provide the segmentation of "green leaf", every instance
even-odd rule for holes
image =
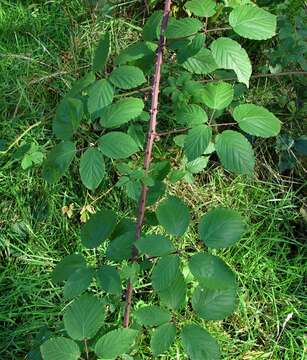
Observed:
[[[85,151],[82,155],[80,159],[80,165],[79,170],[82,182],[87,188],[91,190],[95,190],[100,184],[105,175],[105,168],[104,157],[98,149],[91,147]]]
[[[166,185],[164,182],[160,181],[155,181],[154,185],[149,187],[149,191],[148,192],[146,205],[149,206],[150,206],[157,202],[164,194],[166,189]]]
[[[57,337],[49,339],[40,346],[40,350],[42,355],[43,360],[77,360],[80,358],[81,354],[79,347],[73,340],[62,337]]]
[[[176,113],[176,119],[178,123],[184,126],[189,127],[190,127],[206,123],[208,121],[208,117],[206,113],[200,106],[195,104],[190,104],[192,105],[186,105],[180,106]]]
[[[65,312],[63,317],[65,330],[66,330],[68,335],[75,340],[79,340],[90,339],[94,337],[103,324],[105,316],[105,312],[103,304],[99,299],[92,295],[84,294],[72,303]]]
[[[240,215],[235,211],[230,209],[222,208],[217,208],[210,211],[202,217],[200,221],[199,226],[200,239],[204,242],[206,246],[213,248],[224,248],[233,245],[240,239],[243,234],[245,230],[245,225]]]
[[[156,211],[156,214],[159,222],[169,234],[176,236],[182,236],[188,228],[190,217],[189,211],[187,207],[182,200],[176,197],[171,196],[162,201],[159,205]]]
[[[301,155],[307,156],[307,137],[306,135],[302,135],[294,141],[294,147],[295,151],[299,153]]]
[[[129,263],[126,262],[122,267],[120,273],[121,279],[132,282],[132,284],[133,284],[139,280],[140,266],[139,264],[135,262]]]
[[[117,218],[115,213],[110,210],[101,210],[95,214],[90,217],[89,221],[82,227],[81,232],[81,240],[83,245],[88,248],[95,248],[97,247],[110,236],[116,225]]]
[[[97,81],[89,88],[88,93],[87,107],[89,112],[92,116],[92,118],[94,118],[98,117],[98,114],[100,110],[112,103],[114,95],[114,90],[112,86],[107,80],[103,79]]]
[[[234,8],[239,7],[243,5],[249,4],[255,6],[255,4],[250,0],[224,0],[225,6],[228,7]]]
[[[40,146],[34,143],[31,143],[30,148],[25,154],[21,162],[21,165],[22,169],[26,170],[33,166],[42,164],[44,159],[44,155],[40,150]]]
[[[95,348],[95,352],[100,358],[109,359],[114,359],[123,354],[128,353],[134,342],[138,334],[137,330],[126,328],[116,329],[109,332],[100,338],[96,344]]]
[[[174,324],[166,324],[159,326],[153,333],[151,337],[150,344],[151,350],[153,354],[154,358],[161,354],[165,352],[170,348],[174,341],[176,336],[176,328]]]
[[[122,132],[116,132],[114,131],[100,137],[98,141],[99,143],[99,147],[102,153],[108,157],[115,159],[121,159],[128,158],[139,150],[138,146],[131,136]]]
[[[217,110],[221,110],[227,107],[232,101],[233,100],[234,94],[233,86],[227,83],[223,82],[218,82],[220,83],[211,83],[204,85],[203,99],[205,103],[209,108]]]
[[[226,289],[234,286],[235,282],[235,275],[225,262],[218,257],[207,253],[199,253],[192,256],[189,261],[189,267],[191,272],[203,287],[211,289]]]
[[[192,297],[192,305],[193,309],[197,312],[200,317],[206,320],[223,320],[228,316],[235,310],[236,306],[236,286],[226,289],[210,289],[206,288],[202,289],[199,285],[195,290]]]
[[[53,184],[57,182],[64,173],[68,170],[69,166],[72,161],[74,157],[76,152],[75,143],[69,141],[65,141],[56,145],[48,154],[46,159],[43,164],[43,177],[49,184]]]
[[[93,64],[93,71],[96,72],[103,72],[108,58],[110,47],[110,42],[109,35],[108,33],[104,35],[103,35],[99,43],[94,55]]]
[[[124,218],[120,220],[120,221],[116,226],[113,232],[110,237],[111,240],[115,239],[115,238],[128,232],[132,232],[135,231],[136,224],[135,223],[132,219],[128,218]]]
[[[160,160],[160,161],[155,163],[153,162],[151,163],[150,168],[150,175],[154,180],[159,181],[163,181],[166,177],[170,171],[171,167],[171,165],[169,161],[167,160]]]
[[[115,59],[115,64],[118,65],[126,64],[128,62],[134,61],[143,58],[143,57],[152,55],[153,53],[152,49],[149,48],[145,42],[139,41],[129,46],[120,52],[120,53]]]
[[[207,167],[209,159],[209,157],[205,157],[201,156],[203,157],[199,157],[192,161],[187,163],[186,166],[186,170],[190,172],[191,174],[195,174],[199,173]]]
[[[145,326],[158,326],[165,323],[170,321],[171,319],[171,315],[169,311],[161,308],[155,305],[149,305],[151,306],[147,306],[137,309],[133,314],[139,324]]]
[[[144,149],[145,139],[145,133],[143,129],[143,126],[139,124],[130,124],[127,132],[134,140],[137,144],[140,149],[142,150]]]
[[[118,127],[123,124],[128,122],[133,119],[139,116],[142,112],[144,107],[144,102],[140,99],[130,97],[132,98],[126,98],[119,101],[106,107],[99,113],[101,126],[107,128]]]
[[[263,9],[256,6],[247,5],[243,5],[235,8],[231,13],[229,17],[229,22],[234,31],[241,36],[245,38],[257,40],[263,40],[268,39],[272,37],[276,34],[276,16],[270,13]]]
[[[72,254],[65,257],[59,262],[57,264],[52,273],[52,281],[55,283],[59,283],[63,281],[68,279],[77,269],[84,268],[86,267],[86,263],[82,255],[78,254]]]
[[[71,299],[79,295],[85,291],[86,290],[87,290],[91,283],[93,276],[93,270],[89,268],[85,267],[82,267],[73,272],[69,278],[68,279],[65,285],[63,290],[64,298],[67,299]]]
[[[59,139],[64,140],[70,140],[78,128],[82,119],[83,115],[83,104],[81,100],[72,98],[64,98],[60,103],[58,107],[57,106],[56,116],[53,122],[53,132]]]
[[[263,137],[265,138],[275,136],[279,134],[281,127],[281,123],[277,117],[273,114],[263,107],[250,104],[243,104],[236,107],[233,113],[233,117],[238,123],[240,128],[248,134]]]
[[[189,44],[179,48],[179,50],[177,54],[177,60],[179,64],[183,63],[189,58],[196,55],[204,46],[206,38],[204,34],[197,34],[192,40]]]
[[[106,251],[106,255],[108,259],[116,261],[121,261],[127,259],[127,260],[131,258],[132,254],[132,247],[135,240],[135,233],[133,232],[128,232],[111,241]]]
[[[153,41],[158,39],[160,35],[161,23],[163,15],[163,11],[156,11],[152,13],[152,14],[147,20],[143,28],[143,39],[146,41]]]
[[[162,235],[154,234],[150,235],[148,235],[144,236],[136,242],[136,246],[138,249],[140,253],[145,254],[149,256],[161,256],[169,254],[175,251],[175,248],[172,243],[169,239]]]
[[[96,79],[95,74],[92,72],[90,72],[85,75],[85,76],[78,80],[74,81],[74,82],[71,88],[66,95],[66,97],[75,97],[82,94],[81,93],[81,92],[89,87]]]
[[[218,360],[221,358],[219,349],[218,345],[216,341],[208,332],[198,325],[193,324],[184,326],[181,332],[181,339],[183,348],[185,352],[191,360]]]
[[[116,268],[112,266],[106,265],[102,265],[97,271],[96,275],[98,284],[103,290],[109,294],[120,295],[122,291],[122,289],[120,277],[118,272]]]
[[[172,283],[176,281],[176,279],[180,276],[179,259],[178,255],[168,255],[159,259],[156,264],[152,273],[151,280],[152,278],[152,284],[153,288],[157,291],[167,290]]]
[[[126,65],[122,65],[111,72],[109,79],[113,84],[115,86],[122,89],[131,89],[137,87],[145,82],[146,80],[142,71],[142,70],[137,67],[133,66]]]
[[[208,146],[210,142],[212,135],[212,129],[205,125],[199,125],[189,130],[188,134],[185,139],[184,144],[184,152],[188,160],[189,161],[193,161],[204,153]]]
[[[170,284],[168,288],[160,291],[158,291],[158,293],[161,303],[169,307],[174,310],[178,310],[183,307],[186,303],[186,295],[187,289],[184,277],[180,272],[179,274],[175,280],[175,281]]]
[[[170,39],[174,39],[183,37],[187,37],[191,35],[195,35],[203,26],[202,22],[197,19],[191,18],[183,18],[183,19],[176,20],[178,19],[173,19],[168,25],[165,34],[166,38]]]
[[[186,1],[185,8],[188,10],[196,16],[201,17],[209,17],[213,16],[216,12],[216,2],[212,0],[192,0],[187,2]]]
[[[206,75],[213,72],[214,71],[218,68],[218,66],[213,56],[211,51],[208,49],[203,48],[195,55],[189,58],[183,63],[182,64],[183,68],[184,68],[190,72],[193,73],[201,75]]]
[[[254,170],[255,160],[254,153],[251,145],[247,139],[241,134],[235,131],[230,130],[226,130],[217,136],[215,146],[218,156],[221,162],[226,169],[235,173],[252,175]]]
[[[242,48],[240,44],[233,40],[229,38],[222,37],[212,42],[210,46],[212,53],[213,57],[216,61],[217,67],[225,69],[233,70],[236,74],[238,78],[238,81],[244,83],[249,88],[249,80],[252,73],[252,68],[250,60],[246,51]]]

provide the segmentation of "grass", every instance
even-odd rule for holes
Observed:
[[[252,179],[230,176],[214,165],[198,177],[195,184],[169,185],[169,192],[182,196],[197,218],[210,208],[219,204],[237,209],[247,220],[248,230],[238,246],[218,252],[237,273],[240,289],[238,310],[224,321],[204,323],[217,338],[223,350],[223,358],[228,360],[269,359],[303,360],[305,356],[303,327],[306,320],[304,309],[304,274],[303,219],[299,212],[302,205],[302,180],[278,176],[271,161],[263,166],[260,159],[256,177]],[[100,187],[95,201],[75,180],[76,168],[57,185],[50,188],[42,179],[40,166],[25,171],[21,169],[19,160],[12,156],[13,150],[0,158],[0,340],[0,359],[23,359],[32,347],[34,337],[44,325],[59,332],[64,302],[61,289],[50,282],[50,273],[56,262],[67,254],[82,251],[91,262],[94,257],[93,252],[84,251],[80,243],[80,211],[86,205],[101,208],[121,209],[122,216],[133,213],[131,204],[121,197],[117,188],[110,191],[111,181]],[[96,40],[102,32],[109,31],[113,40],[112,52],[116,53],[139,36],[143,15],[141,9],[136,16],[132,3],[120,9],[120,17],[104,17],[82,1],[73,0],[35,3],[31,1],[16,2],[0,1],[0,79],[1,107],[0,138],[12,143],[21,134],[25,134],[14,148],[25,142],[38,144],[43,154],[53,143],[50,124],[56,104],[69,87],[74,78],[78,78],[88,69]],[[261,81],[250,97],[266,106],[274,101],[280,92],[287,91],[287,85],[279,86]],[[198,248],[196,227],[193,225],[180,246],[186,245]],[[164,359],[184,359],[179,340]],[[151,359],[147,338],[134,359]],[[74,204],[73,216],[69,218],[61,213],[64,205]],[[259,143],[259,154],[272,152],[272,143],[264,151]],[[194,320],[194,315],[187,309],[182,318]],[[40,121],[39,125],[27,132],[28,127]],[[287,120],[287,112],[283,116]]]

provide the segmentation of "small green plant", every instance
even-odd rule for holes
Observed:
[[[282,173],[293,170],[298,164],[304,165],[304,159],[307,155],[307,136],[304,135],[294,139],[289,134],[285,133],[279,135],[276,140],[276,151],[278,155],[279,159],[278,166],[279,164],[279,171]]]
[[[78,155],[80,179],[86,188],[94,192],[106,177],[118,178],[115,185],[136,203],[136,214],[119,219],[119,211],[102,209],[91,216],[81,229],[81,243],[96,256],[89,264],[81,254],[68,255],[57,264],[51,277],[54,283],[65,282],[63,296],[69,303],[64,312],[64,336],[52,336],[39,347],[43,360],[114,359],[129,353],[136,354],[142,342],[150,343],[150,358],[167,353],[178,335],[185,354],[192,360],[220,359],[220,350],[216,341],[203,326],[203,321],[223,320],[235,310],[237,302],[237,288],[235,272],[212,250],[233,246],[242,236],[245,230],[244,220],[235,210],[221,207],[212,208],[204,215],[193,214],[181,198],[167,194],[167,183],[182,180],[193,182],[193,175],[202,171],[215,153],[226,170],[243,175],[253,175],[256,157],[246,134],[267,138],[279,135],[281,123],[270,111],[258,105],[240,103],[231,84],[217,78],[219,68],[229,70],[226,77],[234,76],[248,88],[252,72],[252,66],[248,54],[235,38],[241,37],[254,40],[264,40],[276,35],[276,17],[248,1],[237,0],[218,3],[212,0],[192,0],[185,3],[182,9],[190,16],[178,19],[170,16],[172,0],[166,0],[164,11],[154,11],[143,27],[143,39],[123,50],[114,60],[113,66],[109,63],[110,41],[106,33],[101,40],[94,57],[93,70],[75,83],[58,107],[53,125],[54,134],[61,140],[49,153],[43,165],[43,176],[49,184],[56,183]],[[185,247],[181,241],[189,226],[198,226],[199,241],[193,249]],[[158,141],[167,147],[173,134],[176,147],[176,163],[166,159],[166,147],[156,145]],[[229,17],[230,28],[208,28],[222,14]],[[197,324],[185,319],[186,309],[192,309],[198,316]],[[151,90],[151,104],[149,110],[140,95]],[[231,29],[236,36],[214,38],[214,34]],[[159,105],[164,109],[158,124],[157,116]],[[143,87],[153,72],[152,86]],[[159,91],[164,101],[159,104]],[[138,301],[133,297],[136,291]]]

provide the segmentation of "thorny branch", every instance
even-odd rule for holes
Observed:
[[[140,92],[145,92],[152,90],[151,104],[149,128],[147,135],[147,141],[145,151],[145,155],[143,167],[146,173],[148,173],[152,158],[153,142],[161,136],[168,135],[172,133],[180,133],[188,130],[188,128],[180,129],[158,133],[156,132],[157,123],[158,101],[160,89],[161,67],[163,60],[163,53],[166,40],[164,35],[168,22],[172,0],[165,0],[159,43],[156,55],[155,71],[153,79],[153,83],[151,87],[142,88],[132,92],[119,95],[120,97]],[[139,199],[135,235],[136,240],[140,240],[144,218],[148,188],[147,186],[143,184],[141,189],[141,193]],[[126,300],[124,314],[123,325],[126,329],[129,325],[132,301],[133,285],[131,281],[129,281],[126,290]],[[262,78],[279,76],[306,75],[306,72],[302,71],[293,71],[291,72],[283,72],[275,74],[257,74],[250,77],[252,78]],[[131,259],[134,263],[138,258],[138,252],[134,245],[132,249],[132,255]],[[229,30],[227,28],[220,28],[209,30],[208,31],[205,25],[204,33]],[[207,79],[199,81],[203,83],[220,81],[220,79]],[[236,78],[232,78],[222,79],[226,81],[236,80]]]
[[[151,102],[150,119],[145,152],[144,164],[143,166],[146,174],[148,172],[152,158],[152,151],[153,145],[156,135],[158,104],[158,100],[160,87],[161,67],[163,60],[163,52],[165,44],[165,39],[164,35],[168,22],[171,4],[172,0],[165,0],[164,12],[161,25],[161,30],[158,48],[156,57],[155,70],[153,81]],[[136,225],[136,240],[140,239],[144,218],[148,188],[143,183],[139,200],[138,211]],[[133,289],[133,284],[129,280],[126,291],[126,300],[123,326],[128,328],[129,323]],[[137,249],[133,246],[132,253],[132,261],[137,261]]]

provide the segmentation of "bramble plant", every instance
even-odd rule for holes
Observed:
[[[57,264],[51,277],[54,283],[65,282],[63,291],[64,299],[70,302],[64,313],[65,337],[59,336],[51,337],[39,347],[44,360],[113,359],[128,353],[136,354],[141,342],[150,340],[151,358],[168,352],[176,337],[179,336],[184,351],[191,360],[220,359],[220,350],[216,341],[203,326],[203,320],[223,320],[235,310],[237,301],[237,287],[235,274],[225,262],[210,250],[233,246],[242,236],[245,230],[245,222],[235,210],[219,207],[211,209],[198,220],[198,214],[191,215],[188,206],[179,197],[166,195],[167,184],[183,180],[192,183],[194,175],[205,169],[214,151],[225,169],[236,174],[253,175],[255,158],[250,139],[254,137],[272,138],[280,132],[281,123],[270,111],[258,105],[240,103],[236,94],[243,86],[229,83],[235,77],[248,88],[253,69],[248,54],[238,42],[239,37],[255,40],[264,40],[275,36],[276,17],[248,0],[228,0],[218,4],[212,0],[191,0],[182,5],[188,16],[181,18],[170,17],[171,0],[165,0],[164,11],[154,11],[143,27],[143,39],[123,50],[115,59],[112,68],[109,61],[110,43],[108,33],[103,36],[95,53],[92,72],[76,82],[58,106],[53,126],[54,135],[61,140],[49,153],[43,165],[43,176],[49,184],[56,183],[78,155],[80,177],[83,185],[94,192],[106,176],[114,171],[121,176],[115,185],[125,191],[128,197],[137,202],[136,218],[119,218],[117,213],[109,209],[102,209],[91,216],[81,229],[81,241],[85,248],[95,250],[97,262],[89,265],[81,254],[68,255]],[[166,146],[172,134],[182,156],[180,167],[161,157],[161,146],[155,146],[156,140]],[[191,224],[198,224],[199,243],[196,249],[181,247],[180,240]],[[166,115],[171,120],[157,122],[159,91],[165,100]],[[208,28],[221,14],[229,16],[230,28]],[[184,322],[185,310],[192,307],[200,319],[197,323]],[[139,96],[151,90],[150,110]],[[231,36],[215,38],[211,35],[225,31]],[[152,74],[153,69],[152,86],[141,87]],[[93,282],[104,296],[93,295]],[[137,286],[138,303],[136,307],[133,295]],[[233,71],[225,76],[220,69]],[[141,275],[147,283],[138,284]],[[173,129],[166,128],[171,122],[175,124]],[[163,56],[167,65],[162,70]],[[148,302],[148,290],[153,301]],[[208,247],[210,251],[203,251],[202,246]],[[164,81],[160,84],[161,73]]]

